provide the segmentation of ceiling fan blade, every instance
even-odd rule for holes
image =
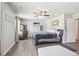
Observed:
[[[38,17],[38,15],[34,15],[34,17]]]
[[[34,14],[39,14],[36,12],[34,12]]]
[[[43,15],[46,16],[51,16],[49,15]]]

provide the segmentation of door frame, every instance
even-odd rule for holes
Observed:
[[[0,56],[1,54],[1,2],[0,4]]]
[[[1,13],[2,9],[2,3],[0,1],[0,57],[1,55],[1,46],[2,34],[2,11]]]
[[[16,20],[16,24],[15,27],[16,25],[15,32],[15,42],[19,42],[18,30],[18,17],[16,15],[15,20]]]
[[[79,42],[79,38],[78,40],[79,36],[78,34],[79,32],[78,30],[79,30],[78,26],[79,22],[79,18],[76,18],[75,21],[75,41],[78,42]]]

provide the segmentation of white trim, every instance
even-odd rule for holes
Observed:
[[[3,56],[6,55],[7,52],[11,50],[10,49],[15,45],[15,41],[3,54]]]

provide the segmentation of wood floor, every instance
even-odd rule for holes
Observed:
[[[73,42],[71,43],[67,43],[62,45],[67,48],[68,48],[78,54],[79,54],[79,43]]]
[[[32,38],[28,38],[30,39],[20,40],[19,43],[17,43],[13,50],[8,54],[5,56],[38,56],[38,54],[37,49],[42,47],[54,45],[58,45],[58,43],[54,43],[44,44],[37,45],[35,46],[33,42]]]
[[[11,52],[10,56],[37,56],[37,54],[38,56],[37,51],[34,45],[34,44],[31,39],[27,39],[29,40],[23,40],[19,41],[19,42],[15,48],[14,52],[13,50],[12,53]]]
[[[43,44],[35,46],[33,42],[32,38],[28,38],[30,39],[20,40],[19,43],[17,43],[14,49],[13,48],[13,52],[12,50],[8,55],[5,56],[38,56],[37,49],[41,47],[49,46],[54,45],[61,45],[63,44],[57,43],[53,43],[47,44]],[[79,54],[79,46],[75,46],[75,43],[70,43],[66,44],[63,45],[64,47],[69,49],[78,54]],[[77,50],[76,51],[76,49],[77,49]]]

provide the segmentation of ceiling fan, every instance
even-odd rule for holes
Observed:
[[[49,16],[48,12],[46,11],[40,11],[38,12],[34,12],[34,17],[45,16]]]

